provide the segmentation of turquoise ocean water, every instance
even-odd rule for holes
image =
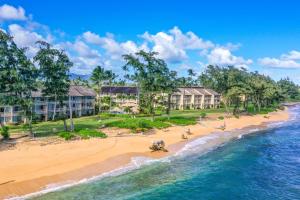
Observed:
[[[78,199],[104,199],[108,200],[123,199],[141,200],[170,199],[193,199],[216,200],[248,199],[263,200],[288,199],[293,200],[300,199],[300,105],[290,109],[294,117],[289,122],[273,124],[266,130],[249,129],[232,133],[216,134],[207,138],[196,140],[191,143],[175,156],[157,161],[141,158],[136,158],[131,166],[128,166],[122,170],[112,173],[111,176],[103,177],[70,187],[59,191],[55,191],[30,198],[39,200]],[[242,134],[250,131],[255,132],[247,135]]]

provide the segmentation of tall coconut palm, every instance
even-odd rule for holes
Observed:
[[[111,112],[111,106],[112,102],[111,93],[112,82],[117,78],[117,75],[116,74],[111,71],[113,70],[108,70],[110,71],[106,71],[106,80],[108,80],[109,85],[110,89],[109,98],[110,96],[109,101],[110,101],[109,106],[109,112]]]
[[[93,84],[97,87],[98,97],[98,111],[100,114],[101,110],[101,88],[104,81],[107,80],[107,72],[103,67],[99,66],[98,66],[93,70],[92,74],[91,78],[90,78]]]

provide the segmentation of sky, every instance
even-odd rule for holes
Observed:
[[[300,85],[300,1],[294,0],[250,0],[246,1],[230,0],[222,1],[212,0],[208,1],[192,0],[154,0],[148,1],[136,0],[118,1],[114,0],[106,1],[87,0],[83,1],[57,0],[46,1],[28,0],[0,0],[0,28],[14,37],[15,42],[21,47],[28,47],[27,55],[31,59],[38,50],[35,41],[44,40],[50,43],[56,48],[64,49],[74,64],[71,70],[72,73],[89,75],[96,66],[100,65],[117,73],[121,73],[121,67],[124,63],[122,55],[136,52],[137,50],[155,51],[159,53],[159,57],[165,60],[170,68],[177,71],[181,75],[186,75],[187,69],[192,69],[199,74],[204,71],[206,66],[210,64],[222,66],[234,65],[239,68],[244,67],[251,71],[257,71],[278,80],[287,76]]]

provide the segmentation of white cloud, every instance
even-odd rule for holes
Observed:
[[[282,59],[291,60],[300,60],[300,52],[298,51],[293,50],[291,51],[287,54],[283,54],[281,57]]]
[[[265,57],[266,58],[259,59],[259,63],[264,66],[276,68],[300,68],[300,63],[297,62],[293,60],[281,60],[281,59]]]
[[[0,7],[0,21],[11,20],[26,20],[27,18],[25,14],[25,10],[21,7],[16,8],[12,6],[5,4],[1,6]]]
[[[152,50],[158,52],[160,57],[174,63],[183,61],[188,57],[186,51],[187,50],[200,50],[212,48],[215,45],[209,41],[205,41],[192,32],[183,33],[178,27],[174,27],[174,28],[168,31],[168,33],[163,32],[159,32],[153,35],[152,35],[147,32],[144,33],[141,37],[147,41],[153,44]]]
[[[30,31],[17,24],[12,24],[8,26],[9,33],[12,35],[15,42],[18,46],[22,48],[27,47],[28,49],[27,53],[26,51],[28,57],[31,58],[35,55],[38,50],[37,45],[36,47],[35,43],[40,40],[48,41],[49,43],[50,38],[44,37],[36,32],[32,31]]]
[[[208,63],[210,64],[222,66],[234,66],[238,68],[244,67],[242,68],[248,68],[248,65],[252,64],[254,62],[250,59],[245,59],[242,57],[234,56],[229,49],[227,49],[223,47],[216,47],[207,55]]]
[[[101,55],[97,50],[93,49],[84,42],[79,39],[77,39],[74,43],[70,42],[63,43],[59,44],[60,49],[65,49],[74,65],[72,69],[73,72],[80,74],[89,74],[95,66],[99,65],[103,65],[102,59]]]
[[[110,55],[112,59],[120,59],[123,54],[132,53],[134,53],[142,49],[147,51],[148,49],[147,45],[145,43],[139,46],[134,42],[129,40],[125,42],[120,43],[115,40],[113,34],[108,34],[104,37],[102,37],[97,34],[87,31],[82,35],[86,42],[97,45],[106,50],[107,54],[109,54]]]
[[[294,51],[291,51],[287,54],[283,54],[278,58],[265,57],[263,58],[258,59],[258,62],[262,65],[267,67],[280,68],[293,69],[297,68],[296,69],[300,68],[300,62],[297,60],[300,60],[300,52],[298,51],[292,50]]]

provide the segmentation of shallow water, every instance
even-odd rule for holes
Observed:
[[[174,157],[163,159],[158,162],[150,162],[141,158],[135,160],[135,163],[149,163],[139,168],[123,174],[111,177],[107,177],[97,180],[75,186],[59,191],[48,193],[44,195],[32,198],[33,199],[49,200],[64,199],[138,199],[203,199],[207,200],[214,199],[222,200],[223,199],[289,199],[293,200],[300,199],[300,106],[290,109],[294,116],[293,120],[282,124],[278,124],[270,129],[247,135],[243,135],[237,132],[235,134],[225,133],[217,140],[213,137],[195,141]],[[237,138],[227,142],[225,142],[233,136]],[[211,148],[218,144],[218,148]]]

